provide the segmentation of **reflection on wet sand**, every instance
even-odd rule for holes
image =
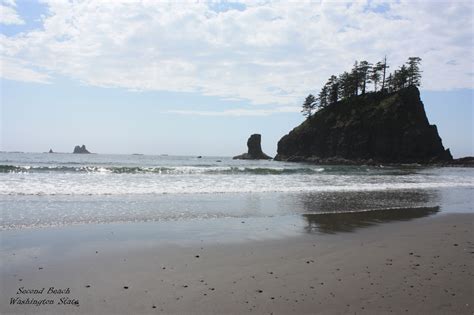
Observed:
[[[301,196],[300,203],[304,211],[303,216],[307,222],[305,228],[306,232],[328,233],[345,232],[350,232],[356,229],[369,226],[380,223],[393,221],[408,220],[422,217],[434,214],[440,211],[440,199],[439,192],[426,190],[406,191],[394,191],[358,192],[343,192],[316,194],[308,194]]]
[[[404,221],[427,216],[432,215],[440,211],[437,205],[436,207],[406,208],[402,208],[379,210],[373,210],[358,212],[334,213],[325,213],[303,214],[308,223],[305,227],[306,232],[311,233],[333,234],[339,232],[352,232],[359,228],[371,226],[376,224],[397,221]]]
[[[351,192],[337,192],[315,193],[310,193],[299,196],[299,202],[304,213],[339,212],[347,212],[401,208],[410,208],[429,207],[440,206],[440,200],[439,192],[435,190],[412,190],[410,191],[396,190],[391,191]]]

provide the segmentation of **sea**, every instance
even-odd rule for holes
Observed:
[[[160,237],[171,240],[179,238],[256,238],[275,237],[297,233],[324,233],[347,232],[364,226],[397,220],[408,220],[421,217],[457,212],[473,212],[474,168],[409,165],[344,166],[281,162],[269,160],[234,160],[230,157],[145,155],[73,154],[51,153],[17,153],[1,152],[0,157],[0,230],[5,231],[70,227],[93,227],[99,230],[119,226],[123,229],[133,229],[135,236],[138,231],[161,232]]]

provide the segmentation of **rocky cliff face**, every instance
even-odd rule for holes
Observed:
[[[261,148],[261,135],[259,134],[255,134],[251,135],[247,142],[248,150],[248,152],[237,156],[233,157],[233,159],[251,159],[255,160],[260,159],[272,159],[272,158],[264,153],[263,152]]]
[[[334,103],[316,113],[281,139],[278,144],[276,160],[298,161],[331,162],[345,161],[354,163],[371,161],[391,163],[433,163],[453,160],[449,150],[445,150],[435,125],[430,125],[426,116],[423,104],[420,99],[419,91],[416,87],[412,86],[393,93],[369,93]]]
[[[81,145],[83,146],[75,146],[73,153],[76,154],[90,154],[90,152],[86,149],[85,145]]]

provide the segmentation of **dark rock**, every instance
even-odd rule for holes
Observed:
[[[443,165],[446,166],[465,167],[474,167],[474,157],[468,156],[469,157],[457,158],[459,159],[454,159],[450,161]]]
[[[392,93],[382,92],[360,95],[334,103],[320,110],[286,135],[280,139],[275,160],[292,161],[305,161],[323,164],[358,164],[393,163],[444,163],[452,160],[451,153],[443,147],[442,142],[435,125],[430,125],[426,116],[423,104],[420,99],[419,91],[414,85]]]
[[[76,154],[90,154],[90,152],[86,149],[85,145],[81,145],[83,146],[75,146],[73,153]]]
[[[52,149],[50,149],[48,153],[54,153]]]
[[[233,159],[246,159],[250,160],[267,159],[272,159],[272,158],[264,153],[263,152],[261,148],[261,135],[259,134],[252,134],[248,140],[247,142],[248,152],[237,156],[233,157]]]

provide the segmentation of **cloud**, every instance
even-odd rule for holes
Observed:
[[[14,0],[4,0],[0,2],[0,24],[9,25],[19,25],[24,24],[24,21],[23,21],[15,10],[16,4]]]
[[[456,60],[450,59],[452,60],[447,61],[446,64],[449,65],[453,65],[453,66],[457,65],[457,64]]]
[[[245,100],[254,105],[295,106],[310,92],[315,93],[331,74],[337,74],[349,69],[355,59],[365,59],[375,62],[387,55],[392,71],[410,56],[422,56],[423,87],[432,90],[463,88],[472,88],[472,77],[465,73],[473,69],[472,51],[473,43],[473,5],[468,1],[396,1],[317,2],[307,1],[290,2],[242,1],[239,5],[220,2],[219,6],[206,2],[159,2],[148,0],[139,2],[125,1],[84,1],[64,2],[44,0],[48,7],[48,14],[42,18],[42,28],[8,37],[1,36],[2,76],[11,79],[46,82],[55,76],[64,76],[88,85],[107,87],[119,87],[134,90],[155,90],[193,92],[230,99]],[[246,109],[239,112],[226,111],[228,115],[246,114]],[[22,70],[16,77],[15,67]],[[456,64],[450,64],[448,60],[456,60]]]
[[[39,72],[32,69],[27,65],[20,62],[20,61],[8,58],[3,58],[0,62],[0,71],[3,78],[13,80],[27,82],[46,83],[50,83],[50,76],[42,72]]]

